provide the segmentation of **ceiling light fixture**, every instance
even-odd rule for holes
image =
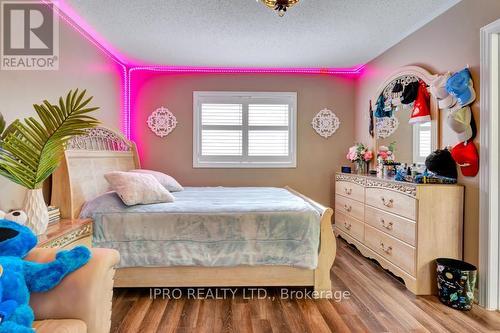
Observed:
[[[281,18],[282,17],[283,17],[288,9],[299,2],[299,0],[259,0],[263,3],[268,7],[275,10]]]

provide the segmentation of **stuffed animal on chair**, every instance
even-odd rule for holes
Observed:
[[[12,300],[3,301],[3,283],[2,279],[3,273],[3,268],[0,264],[0,325],[4,320],[12,314],[17,306],[17,302],[16,302]]]
[[[0,317],[3,312],[3,317],[0,323],[0,333],[33,333],[32,324],[35,316],[29,305],[30,292],[46,292],[57,286],[63,278],[87,263],[91,255],[89,249],[83,246],[78,246],[70,250],[64,250],[57,253],[54,261],[46,263],[38,263],[22,260],[36,245],[37,239],[33,232],[28,228],[11,221],[0,220],[0,264],[3,268],[3,273],[0,278]]]

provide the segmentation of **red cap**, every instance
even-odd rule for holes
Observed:
[[[471,140],[466,142],[461,142],[452,148],[451,154],[456,163],[460,166],[462,174],[465,176],[472,177],[476,176],[479,170],[479,156],[475,145]]]

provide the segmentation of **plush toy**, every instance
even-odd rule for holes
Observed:
[[[54,261],[46,263],[37,263],[23,260],[30,250],[36,246],[37,238],[29,228],[8,220],[0,220],[0,264],[3,268],[3,273],[0,279],[0,288],[2,292],[0,296],[0,312],[4,309],[4,317],[0,324],[0,333],[33,333],[32,324],[35,316],[29,305],[30,292],[46,292],[57,286],[64,277],[87,263],[91,255],[88,248],[81,246],[76,247],[71,250],[65,250],[58,252]]]
[[[27,219],[27,215],[24,211],[20,210],[13,210],[6,214],[5,215],[4,217],[0,217],[0,219],[3,219],[15,222],[22,225],[26,225]]]
[[[12,300],[3,301],[3,278],[2,280],[3,272],[3,268],[0,264],[0,324],[8,317],[12,314],[17,306],[17,302],[16,302]]]

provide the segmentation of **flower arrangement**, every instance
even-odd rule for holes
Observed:
[[[395,142],[392,142],[389,146],[385,146],[383,145],[379,147],[377,154],[377,160],[380,162],[394,162],[395,160],[395,153],[394,155],[395,149]]]
[[[373,157],[373,152],[367,149],[365,145],[361,143],[358,143],[351,147],[350,147],[347,155],[346,158],[352,162],[362,161],[363,162],[369,162]]]
[[[356,143],[354,146],[350,147],[346,157],[350,162],[356,163],[356,169],[357,173],[366,173],[367,164],[373,157],[373,152],[367,148],[364,144],[360,143]]]

